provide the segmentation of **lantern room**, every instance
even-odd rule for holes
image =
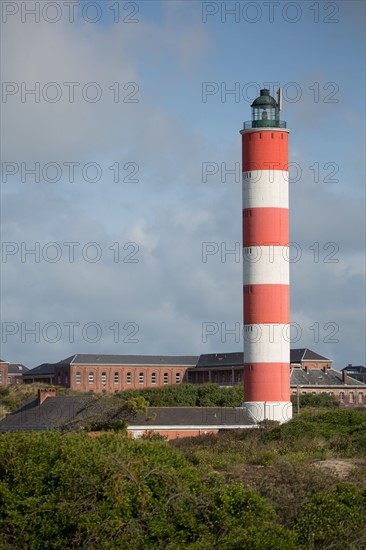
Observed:
[[[252,108],[252,128],[276,127],[280,127],[280,117],[279,113],[280,111],[279,106],[275,99],[270,95],[268,89],[261,89],[260,92],[260,96],[255,99],[251,106]]]

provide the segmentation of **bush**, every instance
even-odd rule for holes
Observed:
[[[306,548],[313,549],[326,550],[330,548],[342,550],[346,548],[366,548],[366,535],[364,527],[366,504],[365,491],[361,491],[350,485],[344,484],[339,484],[334,491],[326,494],[315,494],[309,503],[304,506],[299,515],[295,528],[301,542]]]
[[[212,384],[197,385],[191,384],[178,384],[163,387],[151,388],[147,388],[140,390],[127,390],[117,394],[120,398],[125,399],[135,398],[139,396],[145,398],[151,407],[191,407],[195,406],[202,407],[212,407],[216,406],[225,407],[237,407],[241,406],[243,398],[242,386],[222,387]]]
[[[84,430],[89,432],[92,431],[122,431],[127,433],[127,429],[128,423],[123,420],[110,420],[106,421],[97,421],[88,423],[84,426]]]
[[[300,409],[303,408],[313,407],[316,408],[335,408],[339,407],[339,402],[335,398],[335,397],[326,393],[322,393],[314,395],[310,394],[300,395],[299,400]],[[297,404],[297,396],[292,394],[291,399],[294,409]]]
[[[115,548],[153,549],[172,548],[205,549],[220,548],[229,550],[251,548],[295,549],[294,534],[283,527],[277,525],[275,513],[265,500],[239,483],[224,487],[220,479],[208,475],[208,481],[175,450],[164,442],[133,440],[118,434],[103,434],[97,438],[91,438],[84,434],[35,433],[31,434],[8,434],[0,436],[0,505],[1,549],[26,548],[30,550],[80,548],[111,550]]]

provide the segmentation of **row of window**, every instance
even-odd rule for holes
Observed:
[[[364,396],[363,392],[358,392],[357,399],[357,403],[359,404],[363,404],[364,402]],[[351,403],[355,403],[355,393],[351,391],[351,392],[348,393],[348,402]],[[342,404],[345,400],[345,392],[341,391],[339,394],[339,400]],[[331,391],[327,393],[332,396],[335,394]],[[302,394],[305,395],[309,392],[303,391]],[[294,389],[291,393],[295,394],[297,393]],[[317,392],[312,392],[312,395],[317,395]]]
[[[354,392],[349,392],[348,397],[349,404],[350,403],[354,403],[355,401],[355,396]],[[359,404],[363,404],[364,400],[363,392],[358,392],[358,402]],[[339,396],[339,400],[340,402],[344,402],[345,395],[344,392],[340,392]],[[331,395],[333,395],[333,392],[330,392]]]
[[[126,384],[132,384],[133,378],[133,374],[130,372],[126,372]],[[88,382],[91,384],[95,382],[95,376],[94,372],[88,372]],[[143,372],[139,372],[138,378],[139,384],[145,384],[145,375]],[[120,372],[115,372],[113,378],[115,385],[120,383]],[[102,385],[107,384],[107,373],[102,371],[101,376],[101,381]],[[75,376],[75,380],[76,384],[81,384],[81,372],[76,372]],[[151,384],[157,384],[157,373],[153,372],[151,375]],[[163,384],[169,384],[169,373],[163,373]],[[176,372],[175,377],[175,383],[178,384],[181,382],[181,374]]]

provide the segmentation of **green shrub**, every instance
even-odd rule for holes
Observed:
[[[88,423],[84,426],[84,430],[88,432],[93,431],[122,431],[127,433],[127,429],[128,425],[126,421],[122,420],[109,420],[107,421],[97,421]]]
[[[299,540],[306,548],[324,550],[331,548],[340,550],[346,547],[366,548],[366,535],[364,527],[366,507],[366,500],[365,491],[358,490],[353,486],[342,483],[337,486],[335,490],[329,493],[314,495],[309,503],[304,506],[300,513],[296,523],[295,529],[298,534]]]
[[[242,386],[225,387],[221,387],[215,384],[178,384],[176,385],[168,385],[164,387],[151,388],[147,388],[140,390],[127,390],[116,394],[122,399],[127,399],[139,397],[144,397],[151,407],[188,407],[192,406],[207,407],[219,406],[222,407],[240,407],[243,399]]]
[[[309,407],[320,408],[335,408],[339,407],[339,402],[335,398],[335,397],[326,393],[315,394],[317,395],[307,394],[301,394],[299,397],[299,401],[300,409]],[[294,408],[297,404],[297,396],[292,394],[291,399]]]

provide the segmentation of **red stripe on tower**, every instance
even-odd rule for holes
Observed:
[[[243,263],[244,363],[244,406],[257,422],[267,419],[283,422],[292,418],[292,408],[290,398],[290,300],[288,246],[289,240],[288,207],[288,132],[285,122],[280,122],[280,92],[278,102],[269,95],[269,90],[263,89],[252,105],[252,121],[245,123],[242,132],[243,178]]]

